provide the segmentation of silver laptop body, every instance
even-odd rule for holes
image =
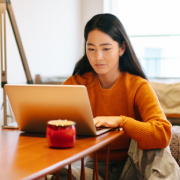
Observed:
[[[60,119],[63,120],[67,119],[68,120],[75,121],[76,125],[77,135],[86,135],[93,136],[98,135],[105,132],[109,130],[109,128],[102,129],[97,131],[94,124],[92,112],[90,104],[86,87],[82,85],[14,85],[6,84],[4,87],[10,102],[15,118],[19,128],[19,130],[29,132],[46,133],[47,121]]]

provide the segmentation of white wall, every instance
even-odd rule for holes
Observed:
[[[34,79],[35,74],[48,75],[46,76],[63,75],[70,75],[72,71],[75,62],[78,57],[80,52],[78,47],[80,43],[79,38],[80,21],[79,20],[81,12],[80,0],[17,0],[11,1],[12,5],[15,15],[18,26],[25,51],[30,69],[31,73]],[[8,42],[8,62],[17,61],[18,57],[18,53],[14,51],[16,51],[15,45],[10,47],[9,47],[12,42],[13,37],[9,38],[7,36]],[[9,76],[8,74],[9,82],[14,81],[14,77],[11,76],[12,67],[11,63],[8,68]],[[7,27],[9,35],[11,29]],[[12,54],[9,50],[13,49],[14,53]],[[16,53],[16,58],[13,54]],[[20,82],[24,80],[22,79]]]
[[[81,38],[80,36],[81,46],[81,54],[83,54],[84,50],[84,28],[88,20],[89,21],[94,15],[98,14],[103,13],[103,6],[104,0],[81,0],[81,28],[80,32]]]
[[[12,7],[14,12],[21,38],[25,52],[32,77],[34,79],[36,74],[39,74],[43,76],[70,76],[77,61],[83,53],[83,48],[84,44],[83,33],[84,26],[89,19],[94,15],[103,12],[103,0],[11,0]],[[25,75],[14,38],[14,37],[8,18],[7,19],[7,77],[8,83],[26,83],[26,79]],[[3,109],[0,109],[0,125],[3,125]],[[0,94],[0,106],[3,100],[2,89],[1,87]]]

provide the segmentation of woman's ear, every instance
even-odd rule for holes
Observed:
[[[120,57],[123,55],[126,49],[125,41],[123,41],[122,46],[120,48],[120,52],[119,53]]]

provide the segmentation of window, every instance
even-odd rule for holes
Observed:
[[[180,17],[180,13],[179,9],[180,5],[180,0],[150,0],[125,0],[105,0],[104,3],[105,11],[112,13],[119,17],[125,28],[129,36],[134,49],[143,67],[146,74],[149,78],[180,78]],[[109,6],[109,8],[106,7]]]
[[[144,65],[145,63],[144,67],[148,77],[152,77],[154,76],[156,77],[161,75],[161,70],[160,72],[161,68],[160,69],[161,61],[161,49],[151,48],[145,48],[145,57],[147,57],[143,59],[144,61]]]

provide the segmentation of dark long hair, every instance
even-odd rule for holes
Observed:
[[[84,30],[85,46],[85,52],[83,56],[76,64],[72,75],[76,75],[78,74],[82,75],[87,72],[94,71],[90,64],[86,54],[86,44],[89,32],[96,29],[101,31],[109,35],[114,41],[118,42],[120,48],[122,46],[123,42],[124,41],[126,48],[126,49],[122,57],[119,57],[119,68],[121,72],[128,72],[131,74],[137,75],[143,77],[141,78],[147,79],[146,75],[144,73],[136,55],[133,49],[128,36],[122,24],[119,19],[115,16],[111,14],[98,14],[91,18],[87,23]]]

